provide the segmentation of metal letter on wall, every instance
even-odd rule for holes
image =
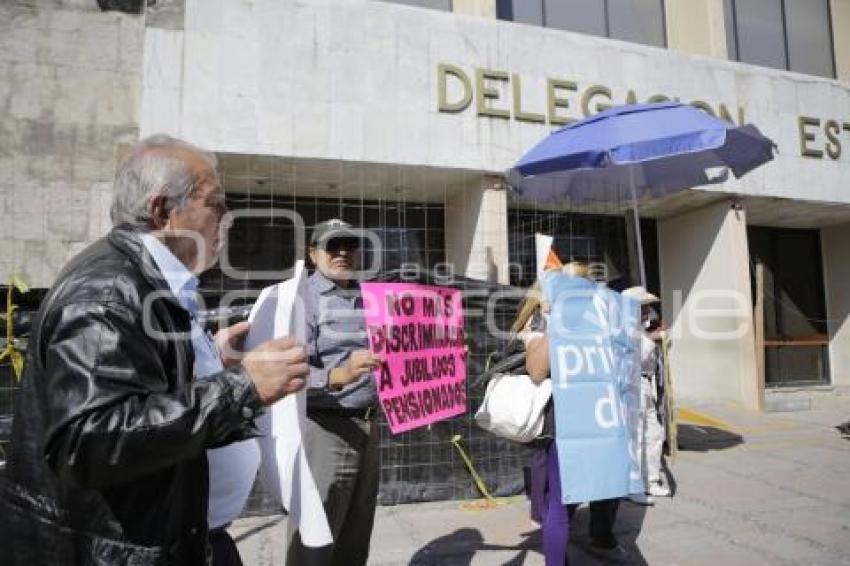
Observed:
[[[472,84],[469,78],[463,70],[453,65],[442,63],[438,65],[438,93],[439,111],[443,112],[456,113],[461,112],[469,106],[472,100]],[[453,102],[449,102],[447,88],[449,75],[453,76],[460,81],[463,89],[463,95],[459,101]]]
[[[565,125],[576,120],[565,116],[560,116],[556,113],[558,108],[568,109],[570,106],[568,98],[558,96],[556,90],[567,90],[577,92],[577,84],[572,81],[553,79],[547,79],[548,120],[551,125]]]
[[[592,85],[584,92],[581,98],[581,108],[584,116],[587,117],[592,115],[590,108],[590,103],[593,98],[599,96],[603,96],[611,100],[612,94],[610,89],[601,85]],[[600,103],[596,105],[596,112],[600,112],[611,106],[609,104]]]
[[[487,86],[486,81],[492,81],[509,82],[509,73],[480,68],[476,70],[476,100],[477,114],[480,116],[486,116],[510,119],[510,111],[507,109],[494,107],[489,102],[499,100],[500,94],[497,89]]]
[[[703,101],[699,100],[693,100],[690,104],[695,107],[699,109],[704,111],[710,115],[716,118],[716,114],[713,108],[707,103]]]
[[[724,120],[734,125],[735,123],[728,108],[725,103],[719,103],[719,117]],[[742,127],[745,123],[745,115],[743,107],[738,106],[738,121],[737,125]]]
[[[815,141],[815,134],[806,131],[806,127],[820,127],[820,119],[803,116],[798,117],[798,125],[800,140],[800,150],[802,156],[812,158],[821,159],[823,155],[823,151],[809,148],[807,142]]]
[[[832,160],[836,160],[840,158],[842,149],[838,136],[841,131],[841,126],[836,120],[830,120],[826,122],[824,130],[827,138],[827,142],[825,148],[827,154]]]

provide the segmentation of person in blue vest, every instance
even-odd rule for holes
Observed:
[[[529,466],[529,498],[531,502],[532,518],[541,524],[543,535],[543,547],[546,566],[563,566],[568,564],[568,545],[570,537],[570,520],[577,506],[563,504],[557,448],[554,439],[554,408],[550,401],[547,412],[543,436],[534,442],[534,447]],[[526,369],[530,377],[537,382],[550,378],[549,341],[547,335],[546,315],[549,309],[536,283],[527,296],[512,327],[524,344],[526,351]],[[620,502],[619,498],[589,502],[590,514],[589,541],[584,547],[587,552],[601,559],[616,563],[628,561],[629,553],[618,541],[613,531]],[[588,289],[595,287],[596,283],[588,278],[588,267],[584,262],[572,261],[563,266],[562,271],[569,276],[586,280]]]

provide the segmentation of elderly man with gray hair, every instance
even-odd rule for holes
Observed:
[[[208,483],[206,450],[255,436],[254,419],[263,407],[303,387],[309,371],[304,347],[289,339],[272,340],[241,357],[226,347],[247,330],[247,324],[221,332],[215,345],[201,330],[196,318],[197,275],[214,265],[226,222],[224,196],[215,170],[216,158],[189,144],[163,135],[142,140],[118,169],[115,181],[111,232],[79,254],[63,270],[43,302],[35,324],[16,412],[0,511],[0,563],[7,565],[63,564],[201,565],[209,560],[207,517]]]

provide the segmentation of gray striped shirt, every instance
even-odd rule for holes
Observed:
[[[368,341],[359,285],[354,281],[349,288],[342,288],[316,270],[308,279],[304,299],[307,324],[306,345],[309,358],[310,370],[307,388],[308,408],[343,408],[358,409],[377,404],[377,390],[371,372],[339,391],[328,389],[328,375],[331,370],[344,364],[353,350],[368,349]]]

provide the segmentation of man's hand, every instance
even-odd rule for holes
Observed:
[[[241,349],[241,345],[250,328],[250,323],[246,321],[242,321],[229,327],[220,329],[214,336],[214,342],[224,367],[230,367],[240,362],[244,355]]]
[[[256,388],[261,401],[265,405],[270,405],[290,393],[296,392],[304,387],[309,371],[307,354],[304,346],[291,338],[286,337],[264,342],[245,356],[242,365],[246,369]]]
[[[341,389],[345,386],[355,381],[365,374],[376,368],[380,363],[380,359],[366,349],[354,350],[343,365],[334,369],[329,372],[329,387],[336,389]]]

